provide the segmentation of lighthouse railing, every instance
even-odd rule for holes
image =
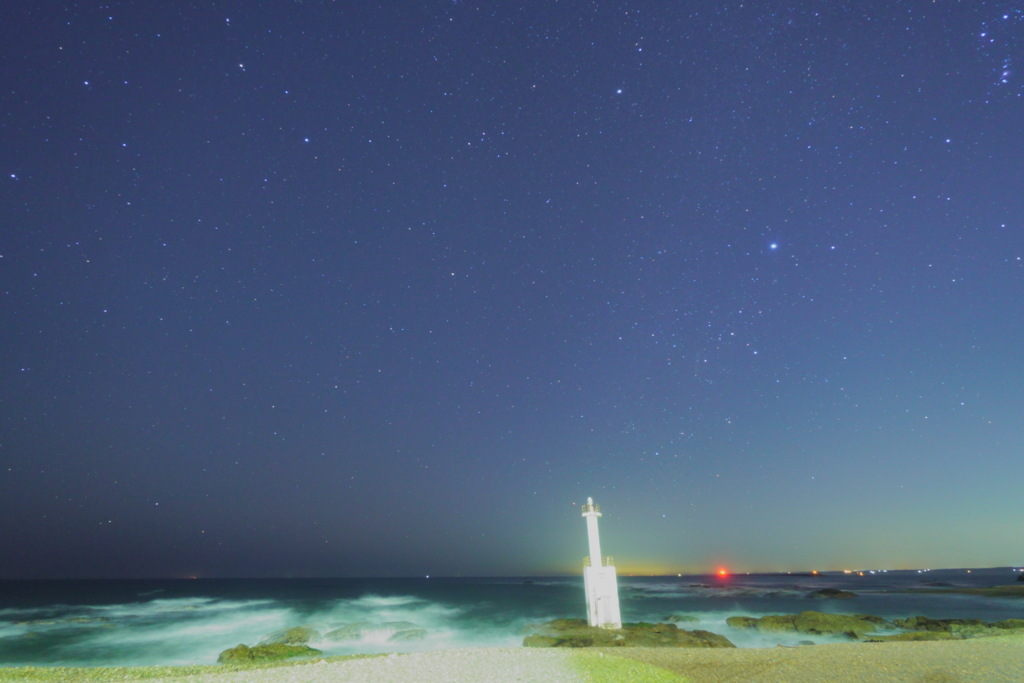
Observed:
[[[614,557],[610,556],[606,556],[601,558],[601,566],[609,567],[614,566]],[[587,556],[583,558],[584,560],[584,567],[588,567],[592,566],[591,556]]]

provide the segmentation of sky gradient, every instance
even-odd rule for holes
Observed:
[[[11,7],[0,38],[0,578],[238,576],[521,575],[579,571],[587,542],[579,506],[589,494],[602,506],[602,544],[624,573],[1011,565],[1024,561],[1024,20],[1021,2],[488,2],[264,2],[72,4],[42,1]]]

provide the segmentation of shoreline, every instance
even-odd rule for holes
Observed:
[[[826,644],[813,646],[733,649],[679,648],[469,648],[402,654],[321,657],[264,664],[79,668],[57,667],[0,667],[0,682],[51,683],[126,681],[159,681],[163,683],[284,683],[296,680],[311,683],[426,683],[454,679],[464,683],[502,683],[506,681],[557,683],[612,683],[621,679],[637,683],[792,683],[893,683],[929,681],[935,683],[1019,683],[1024,680],[1024,639],[997,637],[948,641]]]

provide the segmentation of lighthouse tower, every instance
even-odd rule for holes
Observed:
[[[588,625],[601,628],[618,629],[622,628],[617,587],[617,578],[613,558],[609,557],[602,557],[601,553],[597,518],[601,517],[600,507],[594,504],[592,498],[588,498],[582,515],[587,521],[590,556],[584,559],[584,577],[588,616]]]

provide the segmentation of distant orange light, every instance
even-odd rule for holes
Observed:
[[[728,573],[726,569],[722,568],[718,570],[718,575],[723,577],[728,576]]]

